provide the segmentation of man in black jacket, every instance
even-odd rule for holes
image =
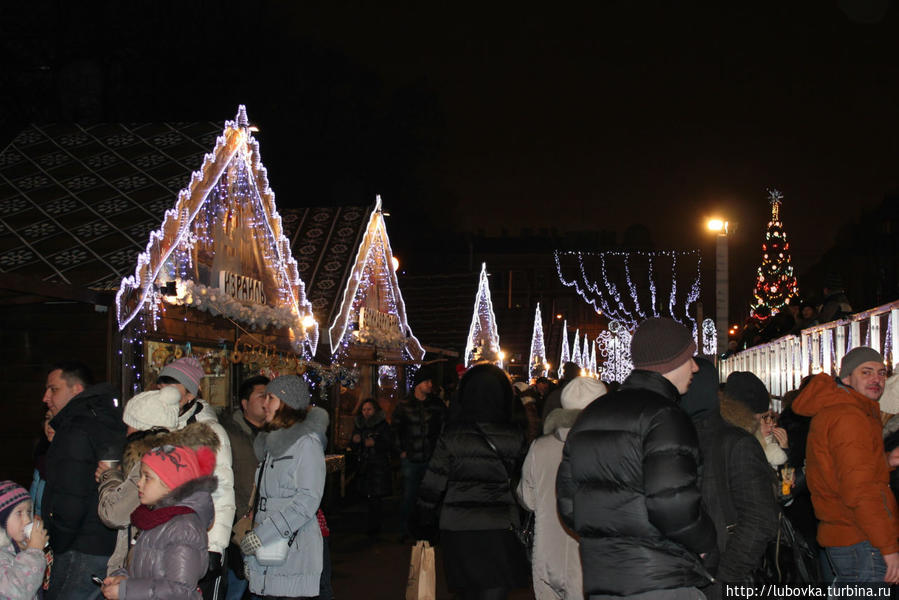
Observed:
[[[704,598],[698,588],[707,586],[713,579],[701,562],[706,553],[716,550],[715,527],[703,509],[698,479],[699,451],[696,430],[679,405],[680,395],[686,392],[697,367],[692,357],[696,347],[689,330],[669,318],[650,318],[639,325],[632,339],[632,358],[635,369],[620,387],[584,409],[568,435],[557,477],[557,506],[562,521],[579,535],[585,594],[590,599],[638,595],[642,598],[691,599]]]
[[[719,555],[715,585],[703,590],[709,600],[722,598],[721,583],[740,583],[748,581],[748,577],[761,563],[768,544],[778,532],[778,509],[774,491],[775,477],[759,441],[748,429],[757,430],[760,423],[748,409],[739,424],[726,421],[719,410],[718,373],[713,364],[703,358],[696,358],[699,369],[682,400],[681,406],[694,422],[698,434],[703,460],[701,493],[716,529]],[[761,381],[757,381],[757,386],[744,386],[747,392],[762,396],[767,406],[768,394]]]
[[[113,387],[106,383],[93,385],[89,369],[78,362],[63,362],[53,366],[48,375],[43,399],[53,416],[50,424],[56,432],[46,458],[47,481],[42,500],[42,512],[55,554],[47,600],[98,597],[99,590],[90,579],[92,575],[103,575],[116,543],[116,532],[104,526],[98,516],[98,491],[94,476],[99,460],[120,458],[125,439],[125,426],[121,419],[121,410]]]
[[[427,369],[421,368],[414,374],[412,394],[398,405],[393,413],[392,424],[400,454],[404,488],[400,514],[401,522],[405,534],[409,533],[409,518],[416,501],[419,487],[444,424],[446,408],[442,401],[431,394],[433,387],[432,375]]]

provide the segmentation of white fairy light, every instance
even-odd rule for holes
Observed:
[[[702,323],[702,353],[706,356],[714,357],[717,353],[717,332],[714,321],[709,318],[705,318]]]
[[[621,322],[615,321],[610,321],[608,329],[601,332],[597,340],[600,356],[604,358],[601,379],[606,382],[623,382],[634,368],[631,358],[631,335]]]
[[[576,329],[575,337],[572,344],[572,348],[571,361],[581,367],[583,366],[582,362],[580,340],[579,329]]]
[[[533,378],[535,377],[546,376],[546,354],[544,342],[543,328],[540,307],[539,303],[537,303],[535,314],[532,336],[529,358],[529,376]]]
[[[558,370],[560,377],[561,375],[561,370],[565,363],[570,362],[569,344],[567,330],[567,320],[563,320],[563,326],[561,350],[561,355]]]
[[[486,360],[495,364],[501,368],[503,367],[499,338],[489,285],[486,263],[482,263],[482,267],[479,278],[479,285],[474,305],[474,309],[465,351],[465,364],[467,368],[479,360]]]

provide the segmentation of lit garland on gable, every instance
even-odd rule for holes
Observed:
[[[570,361],[569,344],[567,330],[567,319],[563,323],[563,327],[560,362],[558,368],[558,372],[561,377],[561,371],[564,365]]]
[[[538,303],[536,307],[529,360],[529,376],[532,378],[546,376],[547,370],[546,363],[547,365],[540,305]]]
[[[339,312],[329,330],[329,339],[332,355],[338,354],[351,342],[365,343],[384,348],[392,347],[402,349],[408,359],[419,361],[425,357],[425,351],[408,324],[404,301],[399,287],[380,197],[377,196],[364,236],[360,244],[353,267],[344,290]],[[366,309],[366,314],[379,315],[376,305],[379,298],[384,300],[389,318],[376,326],[366,323],[362,316],[362,308]],[[375,296],[370,297],[369,292],[375,292]]]
[[[189,306],[245,323],[255,328],[287,327],[296,353],[314,355],[318,340],[318,328],[283,227],[259,152],[259,144],[251,134],[245,108],[242,104],[234,121],[228,121],[211,154],[207,154],[200,169],[194,172],[187,187],[179,192],[175,207],[166,211],[161,227],[151,233],[145,251],[139,255],[134,274],[123,279],[116,297],[116,313],[120,331],[124,330],[135,318],[149,310],[154,327],[161,311],[168,305]],[[256,260],[255,271],[262,281],[229,272],[228,266],[240,261],[240,250],[246,250]],[[242,231],[253,231],[253,236],[238,235]]]
[[[479,278],[479,285],[475,301],[473,314],[465,351],[465,362],[466,368],[479,361],[485,361],[493,363],[502,368],[503,364],[495,316],[493,309],[486,264],[482,262],[482,267]]]

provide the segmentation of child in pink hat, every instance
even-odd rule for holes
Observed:
[[[0,564],[0,598],[36,599],[41,597],[40,593],[47,565],[47,560],[43,550],[49,538],[41,519],[33,520],[32,511],[32,502],[27,490],[12,481],[1,481],[0,486]]]

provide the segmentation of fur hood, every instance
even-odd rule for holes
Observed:
[[[747,406],[739,402],[730,399],[724,396],[719,403],[721,417],[727,422],[754,435],[759,431],[760,425],[759,421]]]
[[[313,406],[309,408],[305,419],[288,428],[261,432],[254,441],[254,451],[258,459],[262,461],[268,453],[276,457],[284,455],[293,444],[302,436],[311,433],[316,435],[321,441],[323,448],[326,444],[326,435],[329,422],[329,416],[326,410]]]
[[[194,422],[177,431],[156,433],[128,443],[125,448],[122,461],[122,468],[124,473],[130,473],[132,468],[139,462],[145,453],[156,447],[164,445],[185,446],[195,449],[201,446],[207,446],[215,452],[219,451],[221,445],[218,437],[208,424],[201,422]]]
[[[568,409],[558,408],[550,412],[545,419],[543,426],[543,434],[545,435],[554,433],[563,428],[571,428],[582,411],[578,409]]]

